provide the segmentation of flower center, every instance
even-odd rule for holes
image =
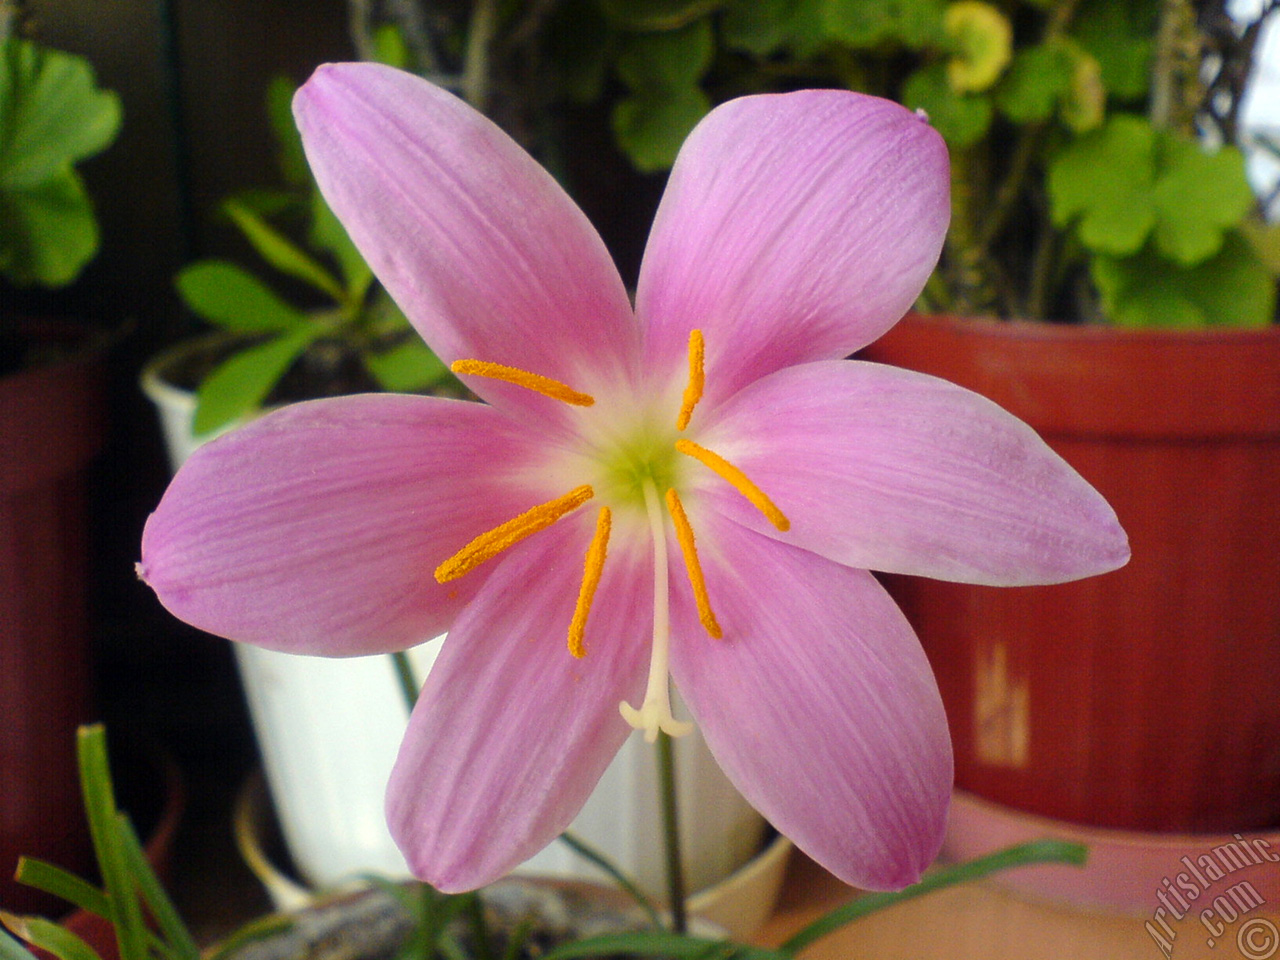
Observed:
[[[649,676],[644,700],[638,709],[624,702],[619,705],[622,716],[652,742],[661,731],[676,737],[690,731],[691,725],[675,720],[670,710],[669,673],[670,632],[667,518],[671,520],[701,624],[711,638],[720,639],[724,634],[713,610],[699,556],[694,532],[678,490],[682,473],[680,454],[698,461],[736,489],[781,531],[789,530],[789,521],[772,500],[737,467],[714,452],[683,436],[673,439],[669,429],[648,428],[621,442],[611,443],[599,459],[596,480],[605,504],[599,508],[595,531],[584,559],[584,572],[568,632],[568,652],[580,658],[586,655],[586,632],[592,605],[603,574],[613,523],[612,504],[641,506],[652,544],[654,577],[654,615]],[[582,484],[474,538],[435,570],[435,578],[440,584],[458,578],[520,541],[582,507],[598,493],[593,484]],[[556,380],[517,368],[466,358],[451,365],[454,373],[503,380],[577,407],[594,406],[595,398]],[[688,377],[674,425],[676,434],[686,431],[705,388],[705,345],[700,329],[689,333]]]

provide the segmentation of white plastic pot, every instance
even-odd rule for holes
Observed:
[[[408,869],[384,825],[383,793],[408,717],[390,657],[382,656],[332,659],[290,655],[235,643],[235,650],[273,802],[292,858],[304,878],[314,886],[329,887],[362,872],[405,877]],[[676,763],[688,887],[695,892],[726,877],[757,854],[765,823],[726,780],[697,731],[676,743]],[[603,853],[657,897],[665,890],[655,753],[638,735],[626,742],[570,830]],[[165,381],[162,370],[197,345],[180,346],[156,358],[142,373],[141,387],[159,410],[174,470],[203,442],[191,434],[195,395]],[[599,879],[600,871],[561,843],[554,843],[523,865],[522,871],[557,876]],[[440,645],[437,639],[409,651],[418,678],[425,678]]]

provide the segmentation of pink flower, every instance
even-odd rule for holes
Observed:
[[[931,377],[842,358],[880,335],[913,303],[938,256],[949,215],[946,149],[925,120],[887,101],[835,90],[744,98],[715,109],[690,136],[673,171],[647,247],[634,309],[600,239],[556,183],[496,127],[447,93],[390,68],[354,63],[320,68],[294,103],[309,159],[330,205],[430,346],[458,369],[487,405],[390,394],[291,405],[201,449],[176,477],[144,532],[142,574],[172,613],[215,634],[276,649],[339,656],[398,650],[449,631],[413,716],[388,790],[388,820],[415,873],[446,891],[476,888],[510,870],[566,828],[630,730],[683,732],[668,708],[669,672],[728,777],[784,834],[843,879],[869,889],[913,883],[939,847],[952,776],[950,744],[938,690],[916,637],[868,568],[988,584],[1052,583],[1106,571],[1127,561],[1127,541],[1107,503],[1021,423],[981,397]]]

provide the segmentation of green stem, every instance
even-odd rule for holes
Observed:
[[[461,86],[464,98],[476,111],[484,112],[487,105],[489,80],[489,50],[497,27],[498,13],[496,0],[475,0],[469,25]]]
[[[420,687],[417,682],[412,665],[406,651],[396,651],[390,655],[407,709],[411,713],[417,702]]]
[[[674,933],[687,933],[688,924],[685,901],[686,896],[679,828],[678,803],[676,793],[676,776],[674,766],[674,750],[672,738],[664,732],[658,732],[657,748],[668,896],[671,913],[671,926]]]

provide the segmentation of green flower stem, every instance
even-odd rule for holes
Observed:
[[[939,870],[927,876],[918,883],[901,891],[892,893],[868,893],[832,911],[810,924],[786,941],[779,949],[783,953],[794,955],[815,941],[866,915],[907,900],[947,887],[980,879],[1007,869],[1035,864],[1056,863],[1083,865],[1087,857],[1087,850],[1083,845],[1051,840],[1039,840],[1008,848],[973,861]]]
[[[498,13],[496,0],[475,0],[469,25],[465,58],[461,83],[462,92],[467,102],[478,111],[485,112],[489,93],[489,49],[497,29]]]
[[[688,923],[685,902],[686,898],[682,856],[679,832],[679,822],[674,763],[674,751],[672,738],[664,732],[659,732],[657,740],[657,748],[664,840],[669,907],[671,911],[671,927],[674,932],[681,934],[687,933]]]
[[[420,688],[407,652],[403,651],[394,651],[390,656],[407,710],[411,713],[415,706],[418,698]]]

